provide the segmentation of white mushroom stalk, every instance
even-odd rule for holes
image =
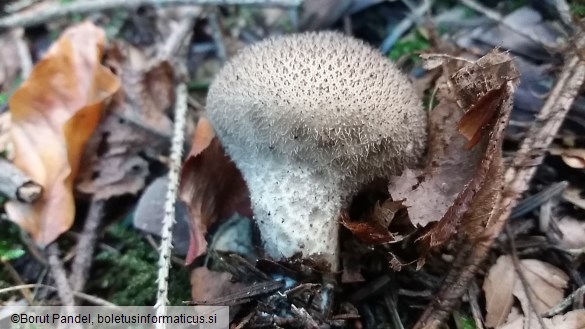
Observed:
[[[242,173],[250,191],[254,214],[267,254],[278,260],[298,254],[327,262],[332,272],[338,270],[338,221],[340,213],[360,187],[376,178],[400,173],[406,166],[415,166],[424,151],[426,140],[426,117],[420,101],[409,82],[389,60],[359,40],[332,31],[292,35],[266,40],[244,49],[222,69],[210,88],[207,103],[208,114],[226,151]]]

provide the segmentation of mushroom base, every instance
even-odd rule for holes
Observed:
[[[336,271],[338,267],[338,218],[343,205],[342,184],[340,180],[334,178],[336,173],[322,171],[318,172],[306,165],[273,158],[263,158],[255,156],[247,161],[238,158],[237,163],[249,187],[253,210],[255,219],[260,230],[266,253],[271,257],[278,260],[301,254],[303,258],[313,257],[317,260],[327,262],[331,271]]]

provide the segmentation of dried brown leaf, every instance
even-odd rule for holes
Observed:
[[[483,285],[486,301],[486,315],[485,322],[486,326],[491,328],[499,326],[505,323],[511,311],[513,303],[513,296],[512,291],[516,281],[517,280],[513,262],[510,256],[504,255],[499,257],[494,265],[490,269],[484,281]]]
[[[562,270],[550,264],[534,259],[524,259],[520,261],[520,266],[526,279],[528,286],[524,287],[521,281],[517,280],[513,290],[514,296],[519,299],[525,316],[531,313],[531,307],[528,300],[527,291],[538,314],[544,313],[557,304],[563,299],[564,291],[567,287],[568,277]]]
[[[226,156],[207,119],[200,118],[196,128],[191,151],[182,168],[179,196],[188,206],[192,224],[191,235],[191,243],[186,261],[190,263],[197,257],[205,253],[207,249],[207,244],[205,237],[209,227],[219,219],[228,219],[235,213],[252,218],[252,213],[247,186],[235,164]]]
[[[489,219],[496,211],[491,204],[475,212],[469,210],[487,201],[494,202],[500,193],[501,171],[501,146],[511,107],[512,94],[515,87],[517,74],[510,55],[496,49],[475,62],[443,56],[443,76],[437,81],[439,88],[437,95],[439,103],[431,112],[429,118],[429,155],[427,165],[422,172],[405,171],[400,177],[393,177],[390,182],[389,189],[393,199],[405,199],[404,203],[408,208],[409,217],[414,225],[425,228],[422,239],[427,247],[434,247],[447,241],[459,228],[464,214],[468,222],[466,228],[475,237],[489,225]],[[477,196],[483,199],[475,201]],[[473,227],[474,223],[480,227]]]
[[[550,319],[546,318],[542,320],[547,327],[547,329],[585,329],[585,310],[577,310],[571,311],[563,315],[557,315]],[[498,328],[499,329],[525,329],[525,322],[527,321],[526,317],[522,316]],[[530,323],[530,329],[542,329],[539,323],[533,316]]]
[[[34,241],[42,245],[49,244],[72,225],[75,211],[72,189],[74,180],[77,175],[85,145],[99,123],[104,102],[119,88],[119,80],[100,62],[105,41],[105,32],[91,23],[86,22],[67,29],[42,59],[34,68],[30,76],[14,94],[10,101],[12,120],[11,133],[15,148],[15,156],[14,163],[33,180],[43,186],[44,192],[42,198],[32,205],[12,201],[6,204],[6,210],[10,218],[32,235]]]

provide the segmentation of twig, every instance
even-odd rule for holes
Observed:
[[[0,29],[7,29],[21,26],[24,27],[40,24],[74,14],[86,14],[94,12],[120,8],[129,9],[135,8],[146,5],[163,6],[194,5],[258,5],[269,6],[292,7],[299,6],[302,0],[85,0],[83,1],[77,1],[66,4],[57,3],[39,10],[35,10],[14,14],[0,19]]]
[[[502,15],[495,11],[481,4],[474,0],[460,0],[461,3],[470,8],[481,13],[490,19],[497,22],[511,31],[515,33],[528,39],[537,44],[543,45],[549,48],[553,48],[556,46],[547,43],[541,40],[538,36],[533,33],[529,31],[521,30],[510,24],[506,21]]]
[[[118,309],[118,306],[103,299],[98,297],[79,292],[73,292],[73,295],[78,298],[86,301],[91,303],[95,305],[113,307]],[[8,288],[0,289],[0,294],[6,293],[19,290],[28,289],[35,289],[42,288],[58,292],[58,288],[49,285],[41,284],[24,284],[26,285],[21,285],[9,287]]]
[[[36,183],[19,169],[7,160],[0,158],[0,193],[5,195],[11,199],[27,203],[32,203],[40,197],[42,193],[42,186]]]
[[[23,29],[21,29],[12,32],[17,35],[14,40],[20,61],[20,66],[21,76],[23,80],[27,79],[32,71],[33,67],[33,61],[30,52],[26,43],[24,42],[23,37],[24,33]]]
[[[145,238],[148,244],[158,253],[159,253],[160,246],[159,246],[155,240],[152,235],[146,233]],[[171,261],[176,265],[181,267],[185,265],[185,260],[182,259],[173,255],[172,257],[171,255]]]
[[[517,252],[516,246],[514,241],[514,237],[510,230],[509,225],[506,225],[505,228],[506,234],[508,235],[509,243],[511,254],[511,258],[516,272],[522,284],[530,310],[534,314],[535,314],[541,328],[542,329],[548,329],[542,318],[536,309],[534,301],[532,297],[531,291],[533,290],[529,283],[521,266]],[[531,314],[525,314],[525,318],[529,323],[528,327],[530,328],[530,322],[532,318]]]
[[[50,267],[51,273],[57,287],[57,292],[64,306],[71,307],[75,305],[74,296],[73,292],[69,283],[66,272],[59,256],[60,250],[55,242],[47,246],[48,258],[48,262]]]
[[[183,12],[185,18],[181,20],[177,28],[174,29],[174,30],[165,43],[158,55],[158,60],[167,60],[172,58],[176,56],[180,53],[181,49],[184,44],[185,40],[189,38],[192,32],[193,27],[195,23],[195,19],[199,14],[200,11],[196,8],[190,7],[191,8],[186,8],[186,12]]]
[[[554,87],[526,136],[510,167],[505,171],[505,186],[503,195],[498,205],[499,211],[494,217],[494,224],[486,234],[486,239],[470,242],[471,252],[465,248],[460,251],[454,264],[462,264],[450,271],[439,293],[440,301],[431,304],[418,321],[417,327],[426,329],[439,328],[453,308],[457,305],[457,301],[465,292],[467,287],[480,265],[485,261],[494,242],[503,229],[514,207],[517,203],[522,193],[528,189],[531,180],[538,166],[543,160],[545,154],[568,112],[585,79],[585,62],[576,53],[566,61],[563,69]],[[585,42],[585,37],[581,37],[577,44],[583,46]]]
[[[409,15],[401,21],[383,41],[380,47],[380,51],[385,54],[391,50],[394,45],[400,38],[403,34],[411,28],[413,24],[421,18],[430,8],[434,0],[425,1]]]
[[[169,181],[168,190],[166,195],[165,208],[161,238],[158,280],[158,293],[156,306],[157,315],[166,315],[166,309],[168,302],[168,279],[171,262],[172,236],[172,230],[175,223],[175,206],[177,195],[181,165],[186,122],[187,104],[187,87],[185,83],[180,83],[176,89],[175,123],[171,151],[170,162]],[[165,328],[163,323],[162,328]]]
[[[393,328],[400,329],[404,329],[404,326],[401,321],[394,298],[388,294],[385,294],[384,299],[386,306],[390,311]]]
[[[101,223],[103,217],[105,201],[101,200],[92,200],[88,215],[84,224],[83,230],[78,240],[76,247],[76,251],[71,268],[72,272],[70,278],[71,287],[75,291],[82,291],[88,278],[90,268],[92,263],[97,237],[97,230]]]
[[[217,55],[221,63],[224,64],[227,60],[227,54],[222,32],[220,26],[219,22],[219,18],[216,10],[212,8],[208,14],[209,25],[214,43],[216,47]]]
[[[510,219],[518,218],[524,215],[537,208],[546,202],[554,198],[562,193],[566,188],[570,184],[566,181],[562,181],[554,184],[535,194],[520,201],[519,201],[518,205],[514,208],[510,216]]]
[[[475,329],[484,329],[483,317],[478,303],[479,288],[475,282],[472,282],[468,290],[468,296],[473,318],[475,323]]]
[[[542,317],[552,317],[562,312],[571,305],[576,297],[580,294],[585,293],[585,284],[577,289],[572,293],[548,311],[546,313],[542,314]]]
[[[166,315],[167,311],[168,297],[168,281],[171,264],[172,254],[172,233],[175,222],[175,209],[181,169],[182,163],[182,157],[185,137],[186,117],[188,110],[188,91],[186,83],[182,82],[176,88],[173,137],[171,144],[171,149],[168,178],[169,180],[167,193],[165,199],[165,209],[162,228],[157,281],[158,285],[157,296],[157,301],[155,305],[157,315]],[[170,39],[174,38],[178,40],[178,44],[183,45],[190,35],[196,14],[197,13],[193,12],[191,14],[184,17]],[[166,328],[165,323],[157,324],[157,328]],[[175,48],[180,50],[180,46]],[[170,56],[170,52],[165,55]]]
[[[8,273],[13,279],[16,283],[16,284],[21,286],[25,284],[24,282],[18,273],[10,263],[11,262],[5,261],[0,261],[0,265],[1,264],[7,269]],[[24,288],[20,290],[20,291],[24,298],[25,298],[29,305],[32,305],[33,301],[34,300],[33,295],[29,288]]]

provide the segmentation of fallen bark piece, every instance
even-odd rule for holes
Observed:
[[[43,188],[11,163],[3,159],[0,159],[0,193],[11,199],[27,203],[31,203],[38,199],[42,195]]]

